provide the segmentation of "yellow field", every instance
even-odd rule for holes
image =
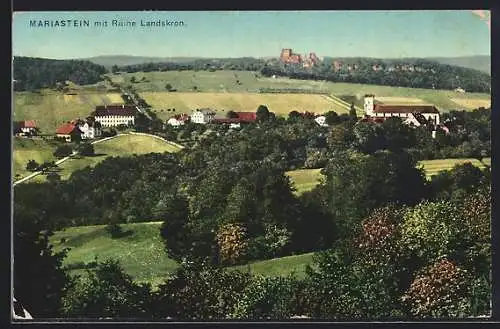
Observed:
[[[392,103],[409,104],[414,103],[418,104],[420,103],[424,103],[424,101],[418,98],[410,97],[376,97],[375,99],[383,103],[387,103],[388,104]]]
[[[474,109],[480,107],[488,108],[491,107],[491,100],[480,99],[476,99],[470,98],[472,99],[455,98],[450,99],[455,103],[467,109]]]
[[[143,92],[139,95],[156,110],[159,117],[162,118],[162,114],[168,116],[172,113],[160,110],[163,109],[176,108],[175,113],[190,113],[197,108],[211,108],[219,112],[225,112],[230,110],[239,111],[256,111],[259,105],[266,105],[270,111],[274,112],[278,115],[286,115],[291,111],[295,110],[300,112],[305,111],[320,113],[331,110],[340,111],[332,102],[322,95],[306,94],[272,94],[250,93],[220,93],[206,92],[202,93],[190,92]]]
[[[124,103],[119,93],[93,92],[78,91],[77,95],[70,95],[52,91],[42,91],[41,93],[23,92],[18,92],[14,93],[13,120],[36,120],[37,124],[40,129],[42,134],[53,134],[58,126],[64,122],[80,117],[83,118],[89,115],[95,108],[95,106],[116,103]]]

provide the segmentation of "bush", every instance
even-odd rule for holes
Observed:
[[[69,289],[63,300],[62,314],[66,316],[81,318],[102,318],[106,317],[119,318],[151,318],[151,289],[149,285],[136,284],[131,276],[127,275],[116,261],[107,259],[104,263],[98,264],[96,268],[91,270],[87,269],[85,275],[79,278],[74,286]]]
[[[295,302],[295,292],[297,285],[296,280],[292,277],[269,277],[259,276],[254,278],[250,284],[246,286],[241,297],[236,304],[236,306],[230,317],[234,319],[241,319],[256,320],[260,319],[275,320],[287,319],[294,315],[297,308]]]
[[[26,165],[26,170],[31,171],[36,171],[39,167],[40,165],[34,160],[29,160]]]
[[[155,295],[154,313],[156,317],[162,318],[169,317],[181,320],[204,320],[227,319],[234,309],[237,302],[241,297],[243,291],[250,281],[250,275],[237,271],[226,271],[221,268],[212,266],[206,262],[196,263],[189,263],[184,261],[174,274],[161,285]]]
[[[65,144],[57,147],[53,154],[56,158],[63,158],[68,156],[71,155],[73,150],[72,149],[71,145]]]
[[[83,143],[79,148],[79,153],[84,156],[91,156],[95,155],[95,152],[94,147],[92,144],[88,143]]]

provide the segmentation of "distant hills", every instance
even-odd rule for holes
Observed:
[[[428,58],[429,60],[433,60],[438,62],[442,64],[457,66],[474,69],[487,73],[491,75],[491,57],[488,55],[480,55],[476,56],[452,57],[444,57]]]
[[[108,55],[106,56],[99,56],[87,58],[83,58],[80,60],[87,60],[96,64],[109,68],[114,65],[120,66],[133,65],[148,63],[154,63],[169,62],[180,63],[193,61],[197,59],[207,59],[209,58],[197,57],[151,57],[141,56],[119,55]],[[491,59],[489,55],[479,55],[475,56],[449,57],[434,57],[422,58],[422,59],[434,61],[439,63],[473,69],[490,74],[491,76]],[[270,59],[274,57],[264,57],[261,59]],[[332,58],[331,55],[325,58]]]
[[[179,63],[192,61],[197,59],[200,57],[147,57],[141,56],[119,55],[109,55],[105,56],[99,56],[87,58],[83,58],[80,60],[86,60],[94,63],[100,65],[104,66],[108,68],[114,65],[121,66],[134,65],[148,63],[174,62]]]

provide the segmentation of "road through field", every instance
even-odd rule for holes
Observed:
[[[26,181],[42,173],[42,171],[37,171],[13,183],[13,186],[17,186],[16,185]],[[92,142],[90,143],[92,144],[96,144],[105,141],[115,138],[119,136],[126,135],[124,134],[117,134],[117,135],[109,137]],[[70,156],[68,156],[63,158],[55,162],[56,166],[66,161],[78,153],[74,151],[73,152]]]

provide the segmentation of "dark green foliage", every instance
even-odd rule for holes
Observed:
[[[68,80],[80,85],[94,84],[101,80],[101,75],[106,73],[106,69],[102,66],[93,63],[89,61],[75,60],[60,60],[15,56],[13,64],[13,78],[17,81],[14,85],[14,90],[19,91],[27,90],[32,91],[44,88],[52,88],[56,87],[57,83],[64,83]]]
[[[84,156],[91,156],[95,155],[94,146],[90,143],[83,143],[85,144],[81,144],[78,149],[79,154],[83,155]]]
[[[35,318],[43,318],[56,317],[60,314],[61,300],[66,290],[71,284],[71,278],[61,264],[67,251],[54,252],[48,240],[52,233],[51,222],[44,211],[32,210],[20,206],[14,205],[13,250],[15,262],[13,266],[14,278],[14,295],[17,300],[21,301],[30,314]]]
[[[238,114],[234,111],[231,110],[227,112],[227,115],[226,113],[227,118],[238,118]]]
[[[244,290],[252,280],[248,274],[237,271],[226,271],[221,268],[211,266],[204,262],[196,263],[184,262],[171,277],[167,279],[163,285],[161,285],[155,295],[154,313],[156,318],[162,318],[171,317],[177,320],[219,320],[228,319],[234,310],[236,303],[240,300]]]
[[[40,166],[36,161],[32,159],[33,160],[29,160],[26,165],[26,170],[31,171],[36,171],[39,167]]]
[[[132,318],[143,319],[151,317],[151,290],[149,285],[138,284],[133,281],[132,277],[124,273],[123,270],[117,262],[112,260],[106,260],[93,269],[87,269],[85,274],[79,277],[75,284],[68,292],[63,301],[63,314],[68,317],[77,318],[99,318],[128,319]]]
[[[268,121],[271,117],[271,115],[269,109],[264,105],[259,105],[256,112],[256,117],[257,117],[256,121],[260,123]]]
[[[407,153],[395,153],[388,151],[384,151],[368,155],[352,152],[337,152],[325,168],[326,182],[318,188],[325,189],[325,195],[328,212],[334,220],[341,235],[350,234],[359,228],[360,219],[367,215],[373,209],[389,203],[414,204],[422,199],[426,195],[425,178],[422,172],[415,168],[415,162]],[[412,186],[411,190],[407,186]]]
[[[164,241],[167,252],[170,258],[180,261],[190,253],[191,241],[187,239],[189,238],[188,226],[189,204],[186,198],[176,195],[174,196],[161,198],[153,209],[153,214],[154,218],[164,220],[160,230],[160,234]]]
[[[72,154],[73,150],[72,146],[68,144],[64,144],[59,146],[58,146],[54,152],[53,155],[58,158],[63,158],[68,156]]]

